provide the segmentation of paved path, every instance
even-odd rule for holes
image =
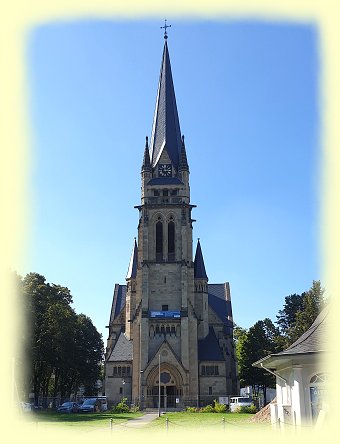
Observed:
[[[126,424],[125,426],[130,428],[139,428],[144,426],[148,424],[152,421],[158,417],[158,413],[146,413],[142,416],[134,419],[129,420]]]
[[[109,434],[109,433],[124,432],[130,431],[142,428],[148,425],[152,421],[158,417],[158,413],[152,412],[148,412],[143,414],[143,416],[137,418],[131,419],[125,422],[120,423],[113,423],[111,428],[109,423],[107,426],[95,428],[82,432],[86,434],[91,433],[97,433],[99,432]]]

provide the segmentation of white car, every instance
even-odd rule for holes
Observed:
[[[23,412],[30,412],[32,411],[32,407],[30,403],[26,402],[20,402],[18,403],[19,409]]]
[[[245,397],[231,397],[229,406],[230,412],[234,412],[238,410],[237,409],[243,406],[250,406],[254,405],[252,399]]]

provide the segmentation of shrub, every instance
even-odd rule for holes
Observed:
[[[140,408],[138,404],[133,404],[135,405],[132,405],[129,411],[132,413],[135,413],[140,411]]]
[[[236,413],[252,413],[252,414],[256,413],[257,409],[256,409],[255,405],[250,405],[252,406],[241,406],[236,409]]]
[[[117,405],[112,408],[112,413],[127,413],[131,410],[130,409],[126,402],[127,400],[127,398],[122,398],[122,399]]]
[[[197,413],[198,411],[199,410],[195,407],[191,407],[187,406],[185,411],[189,413]]]
[[[255,405],[252,405],[248,407],[248,412],[246,413],[250,413],[255,414],[257,411],[257,409]]]
[[[216,413],[225,413],[227,410],[227,408],[225,404],[221,404],[216,400],[214,400],[214,406],[213,408]]]
[[[212,405],[208,405],[206,406],[201,408],[200,411],[202,413],[211,413],[215,412],[214,407]]]

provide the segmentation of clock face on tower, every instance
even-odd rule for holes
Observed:
[[[169,164],[159,164],[158,167],[158,173],[159,177],[171,177],[172,175],[172,166]]]

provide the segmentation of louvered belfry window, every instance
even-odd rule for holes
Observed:
[[[168,260],[170,261],[174,261],[175,259],[175,225],[173,221],[170,221],[168,225]]]
[[[162,260],[163,258],[163,226],[162,222],[158,221],[156,224],[156,260]]]

